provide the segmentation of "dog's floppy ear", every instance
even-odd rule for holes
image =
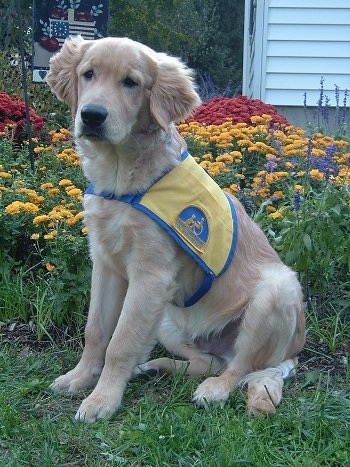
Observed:
[[[201,102],[195,88],[193,76],[193,71],[188,68],[178,59],[159,52],[157,55],[158,59],[157,75],[151,90],[150,101],[150,110],[152,115],[157,122],[163,129],[167,129],[168,125],[173,121],[177,122],[185,120]]]
[[[64,43],[62,49],[50,59],[50,68],[47,77],[47,82],[59,100],[61,100],[69,104],[73,115],[75,115],[77,108],[77,78],[76,69],[83,55],[84,50],[90,41],[85,41],[81,36],[78,36],[67,39]]]

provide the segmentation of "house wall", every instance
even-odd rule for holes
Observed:
[[[350,89],[350,0],[245,0],[245,30],[243,84],[243,94],[289,110],[293,107],[303,107],[306,92],[306,106],[317,106],[320,96],[320,83],[322,79],[324,92],[328,97],[330,106],[336,106],[335,89],[336,84],[341,90]],[[294,113],[298,113],[296,108]]]

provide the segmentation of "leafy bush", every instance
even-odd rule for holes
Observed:
[[[87,306],[91,267],[88,255],[86,232],[82,224],[83,215],[81,203],[85,180],[79,167],[79,159],[72,147],[69,131],[63,129],[58,132],[50,132],[51,144],[46,146],[39,144],[34,148],[36,155],[36,172],[30,170],[26,147],[19,151],[7,138],[0,139],[0,149],[2,156],[2,164],[0,168],[1,191],[0,204],[0,242],[8,247],[4,251],[2,260],[9,265],[3,269],[4,276],[22,275],[25,284],[24,291],[28,299],[29,310],[27,314],[35,318],[38,305],[37,291],[45,287],[50,289],[49,299],[46,295],[45,320],[57,325],[79,323]],[[12,311],[1,307],[4,319]]]

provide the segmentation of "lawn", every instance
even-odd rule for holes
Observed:
[[[83,395],[69,397],[53,395],[47,388],[54,377],[73,366],[78,361],[77,341],[60,345],[53,345],[49,342],[37,343],[28,329],[23,326],[10,332],[2,330],[1,374],[0,379],[1,386],[0,405],[1,410],[0,463],[5,466],[138,466],[306,466],[342,466],[350,463],[350,426],[349,369],[341,360],[341,353],[324,354],[322,349],[305,349],[297,376],[286,383],[284,398],[275,415],[270,417],[252,418],[246,414],[244,390],[235,391],[226,405],[205,410],[196,408],[191,402],[191,396],[198,382],[185,380],[181,375],[161,380],[132,380],[128,385],[122,407],[111,420],[89,425],[73,422],[73,416]]]

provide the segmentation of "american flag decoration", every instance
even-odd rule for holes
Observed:
[[[49,67],[49,61],[53,54],[57,53],[63,45],[66,38],[72,36],[81,35],[84,39],[93,40],[108,36],[109,0],[33,0],[33,45],[32,78],[34,82],[45,83]]]
[[[73,9],[68,9],[68,20],[58,20],[50,18],[50,35],[57,38],[60,46],[61,47],[68,36],[76,35],[80,34],[84,39],[94,40],[95,36],[95,21],[88,22],[86,21],[75,21]]]

